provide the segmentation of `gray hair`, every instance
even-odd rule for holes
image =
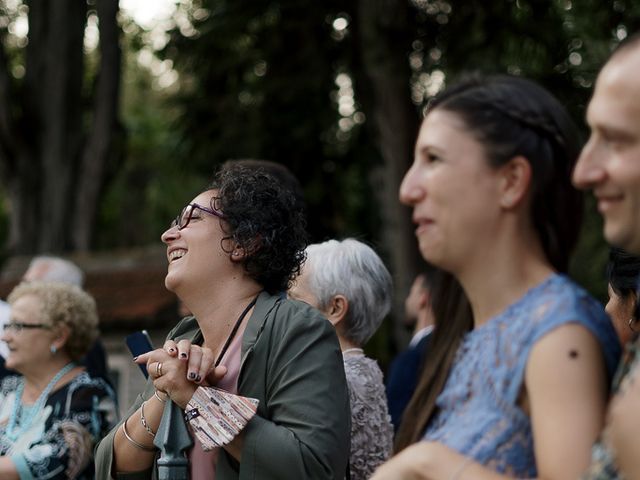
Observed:
[[[78,286],[82,287],[84,280],[84,275],[81,269],[71,261],[59,257],[49,256],[36,256],[31,261],[24,277],[30,280],[34,280],[50,282],[59,282]]]
[[[381,259],[371,247],[355,239],[348,238],[341,241],[331,240],[318,244],[309,245],[306,250],[307,258],[304,268],[308,272],[309,287],[316,298],[321,309],[326,309],[335,295],[344,295],[350,304],[345,319],[344,336],[358,345],[364,345],[376,331],[384,318],[390,312],[392,301],[392,277]]]

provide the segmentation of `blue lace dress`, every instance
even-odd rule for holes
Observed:
[[[620,346],[611,324],[601,306],[583,290],[565,276],[554,274],[526,293],[523,297],[483,325],[467,333],[463,339],[445,386],[437,400],[438,411],[427,427],[423,439],[440,442],[497,472],[512,476],[531,478],[537,475],[530,418],[518,405],[518,398],[523,385],[525,370],[530,351],[536,342],[555,328],[570,323],[579,323],[589,329],[600,343],[609,376],[614,372],[620,353]]]

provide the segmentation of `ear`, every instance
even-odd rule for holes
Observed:
[[[337,328],[340,323],[345,317],[348,311],[349,306],[349,302],[345,296],[339,294],[333,297],[328,307],[324,312],[327,318],[332,325]]]
[[[54,338],[51,343],[51,346],[55,346],[59,352],[66,344],[70,336],[71,331],[69,326],[65,324],[58,327],[54,330],[55,334]]]
[[[500,190],[500,206],[505,209],[512,209],[521,204],[526,198],[530,188],[532,173],[531,165],[525,157],[521,156],[515,156],[499,169],[501,177]]]
[[[238,244],[235,245],[232,250],[230,255],[232,261],[242,261],[253,254],[258,251],[261,245],[261,237],[257,235],[249,244],[244,247],[242,247]]]
[[[424,288],[421,292],[419,298],[419,308],[422,309],[426,308],[430,303],[430,292],[428,289]]]
[[[234,262],[239,262],[243,261],[246,257],[246,253],[245,249],[236,244],[230,254],[231,260]]]

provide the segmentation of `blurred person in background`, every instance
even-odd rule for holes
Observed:
[[[598,211],[602,214],[604,222],[604,235],[608,243],[635,255],[640,255],[640,85],[637,80],[637,74],[640,69],[640,32],[626,38],[612,54],[597,77],[593,96],[589,104],[586,117],[591,133],[573,173],[574,184],[580,188],[593,191],[598,203]],[[613,383],[613,395],[606,428],[598,442],[593,447],[591,464],[583,478],[591,480],[606,480],[628,478],[640,478],[640,449],[636,440],[640,427],[638,411],[640,407],[640,343],[636,338],[627,343]]]
[[[415,278],[405,302],[405,312],[404,323],[413,328],[413,335],[406,349],[399,353],[390,364],[386,378],[386,390],[390,413],[395,432],[401,423],[402,415],[414,392],[420,375],[428,345],[435,323],[431,302],[432,293],[427,274],[421,273]]]
[[[26,282],[35,281],[58,282],[77,286],[82,288],[84,283],[84,274],[80,268],[72,262],[64,258],[46,255],[43,255],[35,257],[31,260],[27,269],[23,275],[22,281]],[[106,350],[98,336],[95,340],[86,354],[80,361],[92,377],[100,377],[112,385],[108,373],[108,367]],[[3,350],[7,345],[0,341],[0,354],[6,358]],[[10,373],[5,369],[0,371],[0,378]]]
[[[6,359],[7,367],[18,373],[4,378],[0,384],[0,479],[94,479],[93,449],[99,439],[105,435],[117,421],[115,394],[109,385],[101,378],[93,378],[79,362],[98,335],[98,316],[93,298],[78,287],[62,282],[21,282],[8,297],[11,308],[11,319],[3,327],[2,340],[8,343],[9,353]]]
[[[5,360],[9,353],[9,349],[5,342],[0,341],[0,380],[11,373],[6,367]],[[6,324],[10,321],[10,307],[8,303],[0,299],[0,330]]]
[[[391,308],[392,296],[392,283],[391,276],[381,259],[371,247],[354,239],[348,238],[342,241],[332,240],[307,246],[307,259],[301,272],[289,290],[289,298],[303,301],[320,310],[336,330],[340,344],[349,391],[351,414],[351,441],[350,468],[351,478],[355,480],[367,480],[378,466],[387,459],[392,450],[393,432],[388,411],[382,373],[376,361],[364,355],[363,347],[379,327]]]
[[[640,257],[630,254],[619,248],[614,247],[610,250],[609,261],[607,266],[608,292],[609,297],[605,310],[610,317],[621,344],[625,345],[634,339],[640,329],[637,309],[638,305],[637,289],[640,272]]]

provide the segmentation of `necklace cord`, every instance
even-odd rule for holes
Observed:
[[[216,368],[220,363],[230,345],[238,330],[242,322],[250,309],[256,304],[258,296],[256,296],[247,306],[240,315],[226,340],[224,345],[217,358],[214,365]]]

